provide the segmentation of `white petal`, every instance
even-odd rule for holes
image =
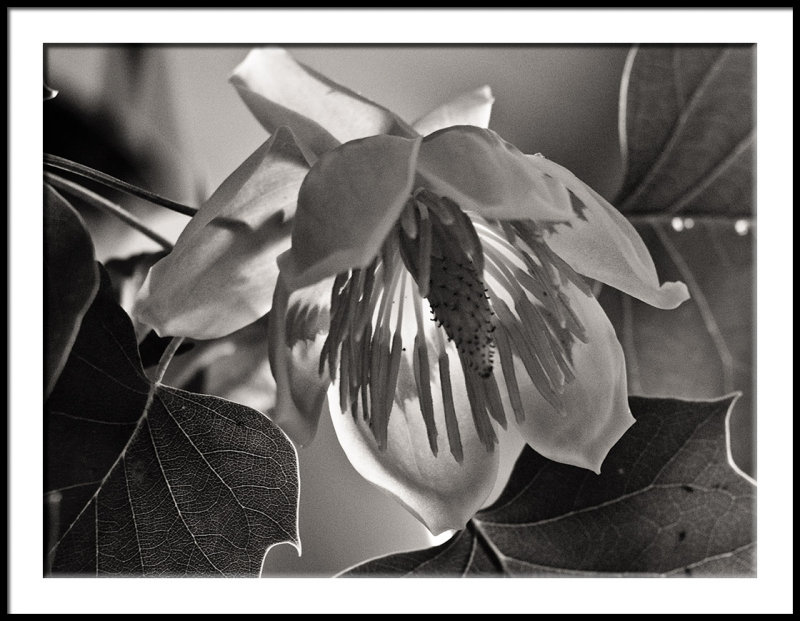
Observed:
[[[297,212],[292,233],[292,248],[278,259],[282,275],[291,290],[310,285],[322,279],[353,268],[364,267],[372,261],[395,224],[411,192],[420,139],[409,139],[383,135],[350,142],[320,157],[303,182],[299,195]]]
[[[563,394],[564,412],[558,412],[543,398],[529,380],[523,366],[515,360],[515,366],[526,420],[518,424],[520,432],[534,450],[552,460],[589,469],[599,473],[603,461],[608,452],[635,420],[630,413],[627,400],[627,387],[624,355],[613,328],[601,307],[593,297],[584,294],[571,284],[563,289],[570,299],[571,307],[581,320],[588,336],[588,343],[576,342],[572,352],[576,379],[566,385]]]
[[[245,102],[262,125],[271,132],[281,125],[289,126],[317,156],[344,142],[376,134],[391,133],[409,136],[414,135],[412,130],[393,113],[297,62],[287,51],[279,48],[259,48],[251,51],[245,59],[235,70],[231,79]]]
[[[329,325],[328,312],[332,280],[325,280],[313,286],[289,293],[280,279],[275,290],[273,305],[269,319],[269,357],[276,385],[275,408],[267,414],[290,438],[296,445],[305,446],[313,440],[321,414],[325,406],[325,395],[330,382],[326,368],[321,375],[319,369],[320,354],[327,335]],[[287,313],[293,306],[295,310],[303,308],[311,313]],[[292,315],[295,320],[293,325],[288,324]]]
[[[453,372],[451,378],[463,450],[463,462],[459,464],[448,451],[444,417],[437,371],[432,373],[437,379],[432,382],[435,418],[439,435],[438,457],[432,454],[418,399],[415,394],[404,399],[402,407],[395,402],[389,421],[387,448],[380,450],[371,431],[360,415],[356,421],[350,412],[342,413],[339,407],[338,385],[332,385],[327,396],[335,431],[342,447],[354,468],[369,481],[388,492],[421,521],[435,536],[449,529],[463,529],[466,523],[483,505],[493,488],[498,470],[498,449],[488,452],[477,436],[472,421],[462,372]],[[451,359],[457,365],[454,354]]]
[[[430,308],[426,300],[420,298],[410,275],[404,273],[405,283],[392,299],[390,324],[394,332],[400,322],[402,352],[396,388],[392,393],[385,448],[381,449],[372,430],[359,409],[355,420],[350,409],[342,414],[338,382],[328,391],[328,401],[334,428],[344,451],[354,468],[364,477],[393,496],[435,535],[450,529],[461,529],[484,504],[496,481],[500,453],[507,439],[498,425],[487,416],[484,421],[502,444],[489,451],[477,432],[455,343],[446,343],[446,335],[430,318]],[[429,385],[435,434],[436,456],[432,451],[428,428],[423,417],[414,363],[416,353],[415,340],[424,333],[425,351],[428,363],[428,377],[420,377],[420,386]],[[444,346],[447,353],[454,414],[460,440],[451,444],[443,401],[438,354]],[[453,456],[460,453],[461,461]]]
[[[139,320],[152,327],[161,336],[182,336],[200,339],[210,339],[227,335],[257,320],[269,310],[277,274],[276,256],[287,249],[300,185],[308,170],[308,165],[289,130],[282,127],[229,176],[192,219],[181,234],[173,250],[152,267],[138,296],[134,312]]]
[[[469,126],[454,126],[425,137],[420,148],[417,166],[422,183],[434,192],[452,199],[465,210],[474,211],[488,219],[527,219],[556,221],[571,221],[575,216],[568,201],[556,201],[548,188],[541,172],[531,165],[530,158],[490,130]]]
[[[577,272],[605,283],[659,308],[670,309],[677,307],[689,297],[687,287],[681,282],[668,282],[660,284],[653,261],[645,245],[632,225],[609,203],[566,169],[541,156],[528,156],[532,163],[577,196],[586,208],[583,212],[585,219],[574,219],[568,225],[556,225],[546,238],[549,246],[557,253]]]
[[[181,387],[194,378],[198,372],[203,371],[201,391],[247,406],[265,413],[274,408],[276,390],[269,363],[267,341],[267,317],[263,318],[225,337],[208,341],[198,341],[190,351],[175,357],[168,367],[164,380],[167,385]]]
[[[424,136],[444,128],[457,125],[470,125],[484,128],[488,128],[493,103],[495,101],[489,86],[483,86],[479,88],[461,95],[428,113],[413,124],[413,128],[419,133]]]

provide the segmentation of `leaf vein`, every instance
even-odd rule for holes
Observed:
[[[641,489],[598,504],[578,509],[553,517],[522,523],[514,523],[494,522],[486,520],[481,520],[482,524],[500,528],[531,527],[535,527],[557,522],[565,519],[611,506],[621,502],[641,495],[654,490],[663,489],[675,489],[682,488],[686,485],[682,483],[672,483],[668,484],[651,484]],[[737,497],[727,490],[720,488],[709,488],[697,485],[692,485],[693,489],[707,493],[717,493],[735,498]]]
[[[645,176],[639,183],[635,189],[623,202],[620,211],[629,210],[636,202],[665,164],[682,136],[682,132],[713,78],[717,75],[729,53],[730,49],[723,49],[707,71],[703,78],[695,89],[690,99],[681,112],[673,128],[669,139],[661,152]]]
[[[147,427],[149,435],[159,467],[161,473],[169,493],[178,516],[180,520],[193,542],[195,546],[201,553],[210,565],[220,574],[224,576],[224,572],[217,567],[202,548],[198,542],[194,534],[186,522],[175,497],[173,493],[172,488],[162,463],[156,441],[148,420]]]
[[[248,511],[258,514],[272,522],[289,540],[294,541],[295,539],[292,535],[288,533],[280,523],[267,513],[252,507],[247,507],[243,505],[234,491],[230,486],[210,463],[203,452],[197,447],[188,433],[183,428],[176,418],[160,398],[162,405],[167,413],[190,444],[211,471],[230,493],[237,505],[243,510],[249,526],[250,520]],[[202,407],[212,413],[217,414],[215,410],[203,404],[195,403],[197,406]],[[185,398],[180,395],[175,394],[179,398]],[[192,403],[190,399],[184,399]]]
[[[131,513],[134,530],[136,536],[137,548],[138,553],[142,570],[142,575],[145,575],[145,566],[139,534],[139,528],[136,519],[135,509],[133,503],[130,488],[130,484],[127,472],[126,459],[122,458],[122,468],[124,476],[128,501],[131,509]]]
[[[116,378],[103,369],[95,365],[88,360],[84,358],[79,354],[73,351],[71,355],[82,362],[95,370],[117,384],[128,390],[137,394],[147,395],[149,392],[137,389],[130,386]]]

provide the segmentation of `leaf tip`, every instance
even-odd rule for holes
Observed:
[[[720,401],[729,400],[728,406],[725,415],[725,440],[727,460],[732,470],[752,485],[757,486],[756,480],[740,468],[733,458],[731,437],[731,420],[734,406],[743,395],[742,391],[735,391],[721,397]]]

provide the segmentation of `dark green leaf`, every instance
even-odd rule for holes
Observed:
[[[630,393],[654,396],[677,396],[689,399],[701,399],[738,390],[743,393],[732,413],[732,449],[735,461],[748,473],[754,473],[754,403],[755,389],[753,369],[755,323],[754,318],[754,241],[752,235],[738,235],[732,226],[723,222],[710,222],[679,233],[663,224],[642,225],[638,229],[654,257],[660,277],[665,280],[682,280],[689,288],[693,298],[671,312],[658,309],[606,287],[598,297],[614,326],[625,353]]]
[[[698,46],[672,45],[668,46],[643,46],[633,49],[627,63],[628,70],[622,81],[628,85],[622,94],[621,119],[623,153],[627,166],[624,182],[616,204],[625,213],[747,216],[751,214],[753,197],[752,180],[755,132],[754,127],[754,46]]]
[[[634,48],[629,55],[620,105],[623,153],[627,166],[620,194],[614,203],[630,218],[648,246],[662,280],[681,280],[687,284],[692,298],[675,311],[659,311],[606,287],[599,297],[624,345],[631,393],[688,398],[707,398],[737,390],[743,393],[732,419],[734,457],[746,472],[755,472],[753,448],[754,356],[754,224],[753,220],[755,128],[754,47],[750,46],[694,45],[648,45]]]
[[[81,322],[97,291],[98,285],[98,274],[94,256],[94,246],[81,218],[68,202],[52,187],[44,185],[44,244],[45,322],[45,398],[49,395],[63,367],[80,328]]]
[[[298,485],[296,454],[290,442],[271,422],[255,410],[214,397],[195,394],[149,382],[142,369],[130,320],[115,300],[105,271],[101,288],[86,316],[63,373],[46,405],[46,495],[53,541],[48,542],[50,568],[55,573],[79,573],[139,575],[258,575],[266,551],[277,542],[299,543],[296,533]]]
[[[730,463],[727,435],[728,412],[736,397],[700,402],[632,397],[629,404],[637,421],[610,452],[599,476],[587,470],[549,461],[527,447],[520,456],[506,489],[492,506],[478,513],[461,532],[439,547],[377,559],[351,569],[346,576],[379,575],[442,576],[519,575],[613,576],[624,575],[685,576],[698,574],[751,576],[754,572],[754,485]]]

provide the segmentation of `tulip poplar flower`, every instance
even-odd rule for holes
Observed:
[[[607,453],[634,421],[628,409],[624,355],[613,329],[584,278],[596,279],[662,309],[675,308],[689,296],[683,283],[659,283],[652,259],[635,230],[607,201],[565,169],[541,155],[525,155],[486,127],[493,99],[487,87],[469,93],[409,126],[395,115],[303,66],[280,49],[254,50],[237,70],[233,80],[250,109],[273,136],[203,207],[176,244],[175,251],[152,270],[140,296],[140,317],[163,334],[219,336],[254,321],[271,307],[270,353],[278,393],[272,418],[301,446],[312,440],[326,397],[338,439],[354,467],[366,478],[395,496],[435,534],[463,527],[491,493],[498,471],[498,444],[522,440],[547,458],[598,472]],[[275,243],[266,225],[291,218],[291,239]],[[266,281],[276,259],[281,272],[276,285]]]

